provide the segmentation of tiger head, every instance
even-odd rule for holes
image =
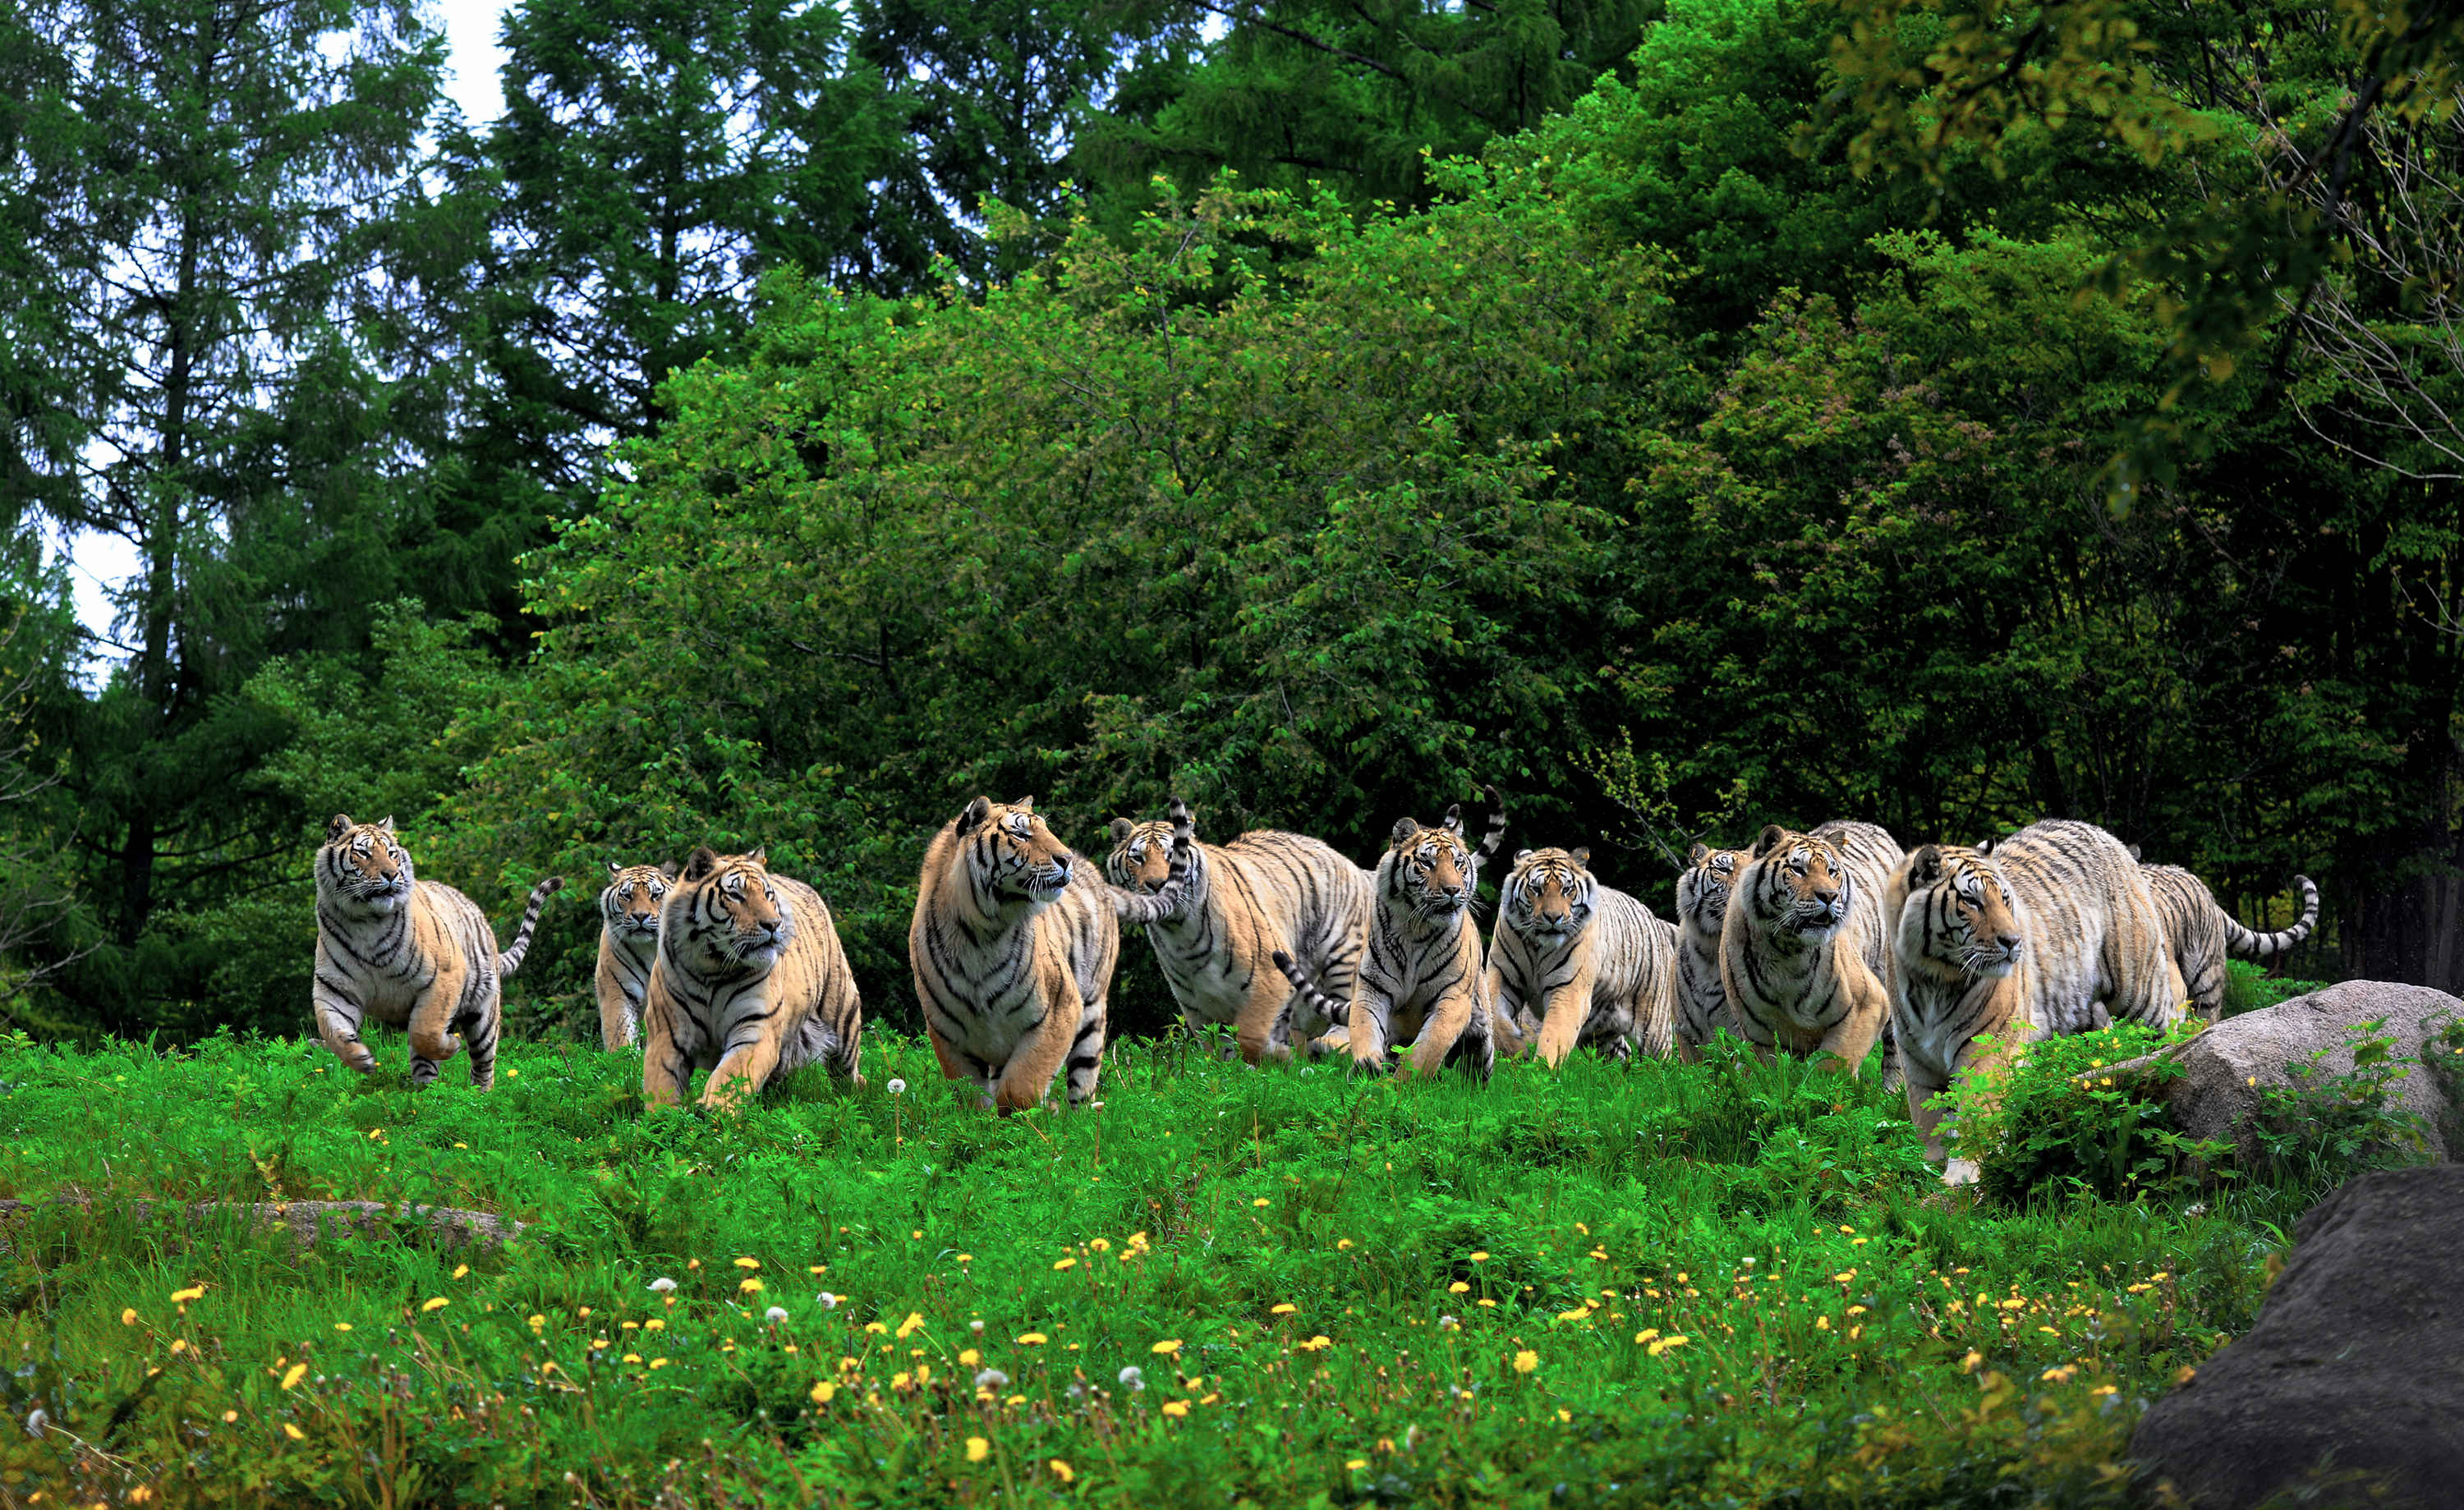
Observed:
[[[1556,938],[1579,935],[1594,910],[1596,884],[1588,868],[1589,849],[1580,846],[1571,850],[1556,848],[1519,851],[1500,889],[1500,922],[1528,936]]]
[[[1078,857],[1053,835],[1041,817],[1034,813],[1032,796],[1002,805],[979,796],[961,814],[955,828],[976,890],[997,906],[1022,902],[1038,907],[1055,900],[1067,887],[1079,864]]]
[[[329,821],[326,841],[318,853],[316,870],[319,892],[370,912],[390,913],[407,905],[414,881],[411,859],[396,841],[393,820],[389,817],[376,823],[355,823],[347,814],[337,814]]]
[[[1441,827],[1424,828],[1410,817],[1397,820],[1390,838],[1391,884],[1414,913],[1432,923],[1443,923],[1466,911],[1475,900],[1480,855],[1464,841],[1459,806],[1450,807]]]
[[[673,918],[661,917],[666,949],[681,952],[686,962],[715,973],[766,970],[783,954],[794,935],[794,912],[783,904],[766,867],[766,846],[746,854],[721,856],[703,844],[690,855],[663,909],[678,914]]]
[[[610,936],[629,940],[642,940],[655,937],[664,900],[680,868],[671,861],[656,865],[624,866],[612,861],[608,864],[610,882],[601,895],[600,904],[605,928]]]
[[[1893,888],[1904,896],[1897,916],[1897,951],[1903,960],[1942,974],[1990,979],[2007,976],[2016,969],[2024,948],[2024,932],[2014,895],[1993,861],[1980,851],[1926,843],[1907,855]]]
[[[1721,930],[1730,892],[1737,872],[1749,857],[1747,850],[1712,849],[1698,842],[1691,846],[1687,865],[1680,874],[1677,885],[1678,920],[1701,933],[1716,937]]]
[[[1855,882],[1831,843],[1771,823],[1762,831],[1750,852],[1748,868],[1753,872],[1753,888],[1749,900],[1756,914],[1771,926],[1809,936],[1828,935],[1846,920],[1855,892]]]
[[[1109,833],[1114,844],[1106,859],[1106,873],[1113,884],[1149,896],[1159,890],[1168,880],[1175,826],[1167,820],[1138,823],[1124,818],[1113,819]]]

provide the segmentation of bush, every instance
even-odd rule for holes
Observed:
[[[2204,1024],[2188,1024],[2168,1034],[2128,1022],[2097,1032],[2058,1037],[2028,1045],[2003,1064],[1966,1076],[1946,1093],[1954,1110],[1956,1150],[1979,1164],[1986,1194],[1991,1199],[2021,1203],[2050,1191],[2121,1200],[2175,1189],[2197,1167],[2224,1152],[2223,1145],[2191,1141],[2178,1132],[2149,1086],[2183,1073],[2171,1061],[2157,1061],[2145,1075],[2123,1081],[2103,1070],[2189,1038]]]

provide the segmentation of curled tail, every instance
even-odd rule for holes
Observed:
[[[1481,853],[1484,861],[1495,856],[1501,845],[1507,827],[1507,818],[1503,798],[1493,784],[1484,783],[1484,791],[1489,801],[1488,827],[1481,845]]]
[[[1272,962],[1308,1002],[1316,1013],[1333,1022],[1342,1023],[1347,1022],[1350,1004],[1328,996],[1320,989],[1307,969],[1287,952],[1279,950],[1272,952]]]
[[[2263,933],[2248,929],[2228,913],[2223,915],[2228,952],[2234,956],[2262,961],[2272,960],[2288,952],[2306,939],[2314,930],[2320,907],[2319,891],[2309,877],[2297,875],[2294,879],[2303,897],[2302,909],[2298,920],[2286,930]]]
[[[513,942],[497,956],[496,971],[499,977],[511,976],[520,967],[547,898],[561,887],[562,877],[551,876],[538,884],[530,892],[525,910]]]
[[[1124,924],[1133,926],[1156,922],[1174,916],[1181,908],[1189,871],[1194,831],[1190,812],[1181,799],[1176,796],[1169,801],[1167,815],[1175,829],[1166,882],[1151,896],[1146,896],[1107,885],[1115,915]]]

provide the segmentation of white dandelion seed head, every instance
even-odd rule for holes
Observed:
[[[975,1374],[974,1387],[979,1390],[995,1390],[1007,1387],[1010,1378],[1003,1372],[994,1368],[985,1368]]]
[[[841,1298],[832,1292],[825,1291],[817,1295],[815,1302],[825,1309],[835,1309],[841,1302]]]
[[[1438,1325],[1440,1329],[1460,1329],[1460,1320],[1452,1315],[1444,1315],[1438,1319]]]
[[[664,1294],[671,1292],[677,1288],[675,1280],[666,1277],[660,1277],[649,1282],[648,1288],[652,1292]]]
[[[1118,1382],[1124,1387],[1133,1391],[1139,1391],[1145,1390],[1145,1383],[1141,1369],[1136,1366],[1126,1366],[1119,1371]]]
[[[767,1309],[764,1314],[767,1321],[774,1324],[785,1323],[789,1318],[789,1314],[783,1307],[774,1304]]]
[[[1083,1398],[1086,1392],[1085,1386],[1074,1383],[1067,1387],[1067,1395],[1073,1400]]]
[[[971,1322],[968,1327],[972,1334],[980,1335],[985,1331],[985,1324],[982,1320],[979,1319]]]
[[[907,1089],[907,1083],[903,1079],[893,1078],[888,1082],[887,1088],[890,1094],[894,1096],[903,1095]]]
[[[49,1428],[50,1418],[46,1411],[38,1407],[31,1411],[25,1420],[24,1428],[29,1437],[41,1438]]]

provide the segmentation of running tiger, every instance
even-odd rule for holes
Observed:
[[[1696,842],[1677,884],[1677,943],[1674,1040],[1680,1057],[1687,1062],[1699,1061],[1702,1049],[1720,1029],[1735,1030],[1729,1018],[1720,971],[1720,938],[1735,874],[1750,858],[1749,850],[1713,849]]]
[[[679,869],[673,862],[627,867],[610,861],[610,882],[599,897],[603,922],[594,984],[605,1050],[613,1051],[631,1045],[638,1036],[643,1000],[655,958],[659,917],[664,897]]]
[[[1910,853],[1891,880],[1885,908],[1897,920],[1892,938],[1899,974],[1893,1008],[1909,1107],[1931,1161],[1946,1162],[1939,1126],[1945,1113],[1927,1103],[1957,1079],[2039,1038],[2082,1031],[2123,1018],[2166,1029],[2179,1018],[2184,993],[2159,913],[2131,853],[2105,830],[2078,821],[2047,820],[1984,849],[1926,844]],[[1952,1185],[1972,1182],[1979,1172],[1971,1159],[1947,1159],[1944,1178]]]
[[[2227,981],[2226,960],[2229,955],[2267,963],[2286,954],[2312,934],[2321,902],[2316,885],[2305,875],[2292,878],[2303,898],[2300,916],[2286,930],[2261,933],[2247,928],[2216,903],[2210,888],[2193,872],[2167,864],[2143,864],[2141,872],[2159,912],[2192,1011],[2212,1024],[2221,1015]]]
[[[758,1093],[780,1074],[819,1061],[859,1086],[860,997],[825,903],[809,886],[766,869],[766,849],[722,857],[704,845],[690,855],[660,913],[656,952],[644,998],[644,1100],[651,1107],[679,1104],[696,1067],[711,1071],[700,1101],[704,1107],[728,1106]]]
[[[1588,867],[1589,850],[1521,850],[1501,887],[1497,926],[1489,947],[1485,979],[1487,999],[1503,1023],[1511,1025],[1514,1040],[1530,1039],[1543,1062],[1559,1065],[1579,1042],[1624,1061],[1635,1049],[1663,1060],[1671,1054],[1676,1007],[1677,930],[1635,898],[1598,883]]]
[[[500,953],[485,914],[464,893],[435,882],[415,880],[411,859],[396,840],[392,818],[365,825],[338,813],[315,860],[318,931],[312,998],[320,1039],[344,1063],[364,1073],[375,1061],[360,1036],[365,1018],[408,1028],[411,1083],[423,1087],[435,1080],[441,1063],[467,1045],[472,1084],[490,1089],[501,1025],[501,980],[519,969],[546,899],[561,886],[561,877],[548,877],[532,889],[514,942]]]
[[[1735,880],[1721,930],[1722,979],[1730,1026],[1762,1051],[1836,1055],[1855,1076],[1888,1022],[1893,971],[1883,919],[1883,891],[1902,852],[1886,831],[1867,823],[1834,821],[1804,834],[1767,824]]]
[[[1302,961],[1330,996],[1348,1000],[1363,952],[1372,908],[1372,876],[1319,841],[1279,831],[1256,829],[1221,846],[1194,842],[1189,848],[1182,907],[1145,928],[1186,1025],[1229,1024],[1247,1063],[1289,1060],[1294,1040],[1308,1044],[1312,1056],[1332,1050],[1322,1037],[1337,1024],[1318,1014],[1274,967],[1270,956],[1278,949]],[[1114,819],[1105,870],[1113,884],[1142,893],[1156,892],[1169,881],[1174,824]]]
[[[1084,1105],[1096,1090],[1107,1025],[1108,996],[1123,922],[1150,924],[1172,915],[1183,903],[1191,843],[1188,811],[1177,798],[1171,804],[1174,837],[1165,885],[1151,898],[1114,889],[1051,833],[1027,798],[1004,805],[978,797],[932,840],[923,864],[910,934],[912,971],[931,1042],[947,1079],[974,1083],[984,1103],[1005,1114],[1041,1104],[1066,1064],[1069,1105]]]
[[[1493,1068],[1496,1045],[1492,1012],[1485,998],[1479,932],[1470,916],[1480,864],[1497,851],[1507,824],[1502,798],[1489,786],[1489,831],[1477,852],[1463,838],[1460,806],[1450,807],[1441,828],[1423,828],[1409,817],[1397,821],[1375,874],[1375,904],[1367,952],[1348,1005],[1325,995],[1299,961],[1279,950],[1273,961],[1322,1015],[1345,1019],[1355,1068],[1383,1070],[1389,1042],[1413,1044],[1408,1062],[1413,1073],[1427,1077],[1453,1063],[1484,1079]]]

